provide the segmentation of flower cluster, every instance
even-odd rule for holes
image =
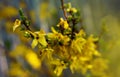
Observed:
[[[103,72],[107,69],[107,66],[104,60],[104,58],[103,60],[100,53],[97,49],[97,46],[95,42],[96,42],[100,39],[94,37],[93,35],[87,36],[84,30],[82,29],[81,28],[79,32],[77,31],[76,30],[76,24],[79,22],[80,18],[79,18],[80,16],[79,11],[75,8],[71,7],[71,3],[67,4],[66,3],[66,7],[62,8],[65,16],[67,17],[65,19],[60,17],[60,21],[55,27],[51,27],[51,32],[47,33],[46,33],[42,30],[34,32],[29,28],[29,22],[27,18],[24,15],[22,11],[23,10],[20,10],[21,20],[17,19],[16,20],[13,29],[15,31],[17,27],[21,27],[21,25],[24,25],[25,27],[26,28],[22,30],[25,32],[25,37],[30,38],[32,38],[32,42],[31,46],[33,49],[36,48],[38,49],[40,60],[42,64],[43,60],[53,71],[57,76],[60,76],[64,70],[68,68],[70,69],[72,73],[80,71],[83,74],[85,74],[90,71],[93,75],[103,76],[107,75]],[[28,52],[30,53],[25,57],[32,66],[33,64],[37,66],[41,64],[39,64],[31,63],[30,59],[31,60],[35,59],[30,57],[34,56],[36,57],[32,52]]]

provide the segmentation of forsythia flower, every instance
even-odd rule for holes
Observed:
[[[79,32],[79,33],[76,34],[76,38],[83,37],[87,36],[86,35],[83,29],[82,28]]]
[[[40,30],[41,31],[35,32],[33,33],[29,31],[34,37],[34,38],[31,45],[33,49],[34,48],[40,43],[41,45],[46,47],[47,45],[46,38],[45,40],[45,35],[44,31]]]
[[[10,77],[29,77],[28,73],[29,75],[29,72],[28,71],[23,69],[21,65],[17,63],[11,63],[10,68],[13,68],[9,70],[9,73]]]
[[[48,33],[48,37],[52,39],[59,39],[59,40],[63,38],[63,35],[62,34],[57,32],[52,26],[51,29],[53,33]]]
[[[21,21],[18,19],[16,19],[13,27],[13,31],[15,31],[15,29],[19,27],[21,25]]]
[[[56,65],[56,69],[55,67],[54,72],[57,76],[60,76],[63,70],[67,68],[67,64],[66,64],[62,61],[61,61],[58,59],[51,61],[51,64]]]
[[[84,53],[88,56],[93,56],[93,55],[97,56],[101,56],[101,54],[96,50],[96,46],[94,42],[98,40],[98,38],[93,38],[93,35],[89,36],[83,50],[87,53]]]
[[[83,38],[78,38],[80,39],[76,39],[72,41],[71,48],[74,50],[79,52],[80,54],[82,50],[84,46],[84,45],[86,42],[87,41]]]
[[[98,58],[94,60],[92,64],[93,66],[91,70],[91,71],[94,76],[98,76],[102,77],[103,76],[104,77],[105,73],[104,70],[105,72],[108,68],[108,66],[106,64],[107,61],[101,58]],[[106,76],[105,75],[105,77],[106,77]]]
[[[77,11],[77,9],[75,8],[71,8],[67,9],[67,12],[71,12],[76,13]]]
[[[70,69],[73,74],[75,72],[73,71],[77,68],[75,67],[78,66],[78,62],[76,61],[77,59],[77,57],[72,57],[72,63],[70,65]]]
[[[71,12],[76,13],[77,11],[77,9],[76,8],[72,8],[71,5],[71,3],[68,3],[68,5],[67,12]]]
[[[60,18],[60,23],[56,26],[61,27],[65,29],[68,29],[69,25],[66,20],[65,20],[62,18]]]
[[[70,40],[70,38],[68,36],[64,35],[63,35],[55,30],[52,26],[51,29],[53,33],[48,33],[47,35],[49,39],[54,40],[58,40],[59,42],[63,42],[64,45],[67,45]]]
[[[82,56],[77,56],[79,55],[75,56],[72,56],[71,59],[70,69],[72,72],[73,74],[75,70],[76,71],[77,71],[81,70],[82,74],[85,74],[87,70],[92,68],[92,65],[85,62],[89,62],[91,60],[89,58]]]
[[[40,68],[41,64],[41,61],[40,60],[34,52],[30,51],[31,52],[28,52],[25,56],[26,59],[29,64],[35,69],[36,69]]]
[[[54,71],[54,73],[58,76],[60,76],[63,70],[67,68],[62,62],[61,65],[57,65]]]

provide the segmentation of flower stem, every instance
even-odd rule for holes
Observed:
[[[75,20],[72,20],[72,28],[71,39],[73,40],[75,37],[75,24],[76,26]]]
[[[22,21],[22,22],[26,28],[27,30],[31,31],[30,27],[29,26],[29,22],[25,16],[21,7],[19,10],[20,17]]]
[[[61,5],[63,12],[65,19],[67,19],[67,14],[64,7],[64,0],[61,0]]]

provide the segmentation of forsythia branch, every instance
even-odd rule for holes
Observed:
[[[67,19],[67,15],[66,11],[64,7],[64,0],[61,0],[61,5],[63,12],[65,18]]]

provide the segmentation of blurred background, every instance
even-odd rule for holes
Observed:
[[[19,31],[13,32],[12,29],[15,19],[19,18],[19,14],[18,12],[19,8],[23,8],[25,15],[30,19],[31,23],[31,27],[35,30],[43,29],[47,32],[51,31],[50,30],[50,26],[55,26],[59,21],[59,17],[63,17],[63,13],[60,8],[60,0],[0,0],[0,77],[52,77],[47,68],[42,68],[45,70],[41,71],[38,71],[34,70],[34,65],[35,64],[31,64],[32,67],[33,65],[33,68],[30,68],[28,64],[26,62],[23,55],[27,52],[25,50],[33,52],[30,49],[30,40],[23,37],[23,33]],[[73,6],[80,10],[82,19],[83,19],[83,26],[87,34],[93,34],[96,36],[100,37],[98,48],[103,55],[104,58],[108,59],[108,63],[109,67],[110,77],[120,77],[120,60],[119,62],[120,56],[120,0],[65,0],[65,2],[71,2]],[[75,75],[68,74],[71,72],[69,71],[65,72],[65,76],[62,77],[77,77],[80,75],[74,74]],[[39,65],[37,66],[40,66],[40,62]]]

